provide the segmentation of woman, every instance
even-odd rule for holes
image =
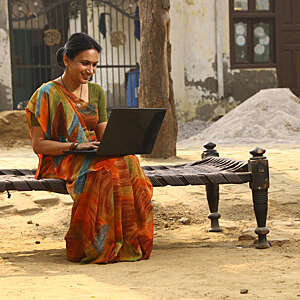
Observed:
[[[97,157],[90,155],[65,155],[64,151],[72,149],[94,149],[98,147],[107,123],[105,98],[103,88],[88,81],[95,72],[101,48],[98,43],[86,34],[82,33],[75,33],[57,53],[58,64],[64,68],[64,73],[59,77],[44,84],[35,91],[26,108],[26,114],[30,130],[33,150],[39,156],[39,165],[35,178],[57,178],[65,180],[68,191],[74,201],[69,229],[65,237],[67,253],[67,258],[71,261],[79,261],[83,263],[105,263],[121,261],[134,261],[148,258],[151,254],[153,242],[153,221],[151,200],[152,194],[152,185],[140,167],[138,159],[134,156],[128,156],[111,158]]]

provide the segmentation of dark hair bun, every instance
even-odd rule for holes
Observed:
[[[56,53],[57,61],[58,65],[63,68],[65,68],[64,61],[64,53],[71,60],[73,60],[80,52],[91,49],[95,49],[99,54],[101,51],[101,46],[91,37],[85,33],[75,33],[71,35],[71,36],[64,46],[64,47],[59,48]]]
[[[57,62],[60,67],[65,68],[63,57],[65,52],[65,48],[63,47],[62,47],[58,49],[56,53]]]

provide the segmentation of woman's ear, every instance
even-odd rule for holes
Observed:
[[[67,67],[69,63],[69,59],[65,53],[63,56],[63,59],[65,67]]]

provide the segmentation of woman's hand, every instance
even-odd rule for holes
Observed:
[[[77,147],[76,146],[76,150],[85,150],[94,149],[98,149],[100,145],[100,142],[92,141],[94,142],[83,143],[79,143]]]
[[[32,132],[32,146],[35,153],[39,154],[52,155],[56,156],[57,155],[63,155],[65,151],[69,151],[72,144],[73,143],[66,143],[50,140],[46,140],[43,132],[41,128],[39,127],[33,127]],[[98,141],[92,141],[94,142],[81,143],[80,142],[76,148],[77,149],[87,150],[90,149],[98,149],[100,142]]]

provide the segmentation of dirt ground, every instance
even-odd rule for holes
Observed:
[[[64,235],[68,227],[72,202],[69,196],[43,192],[13,192],[9,200],[6,193],[0,194],[0,299],[182,299],[300,299],[300,156],[300,145],[264,145],[270,166],[271,184],[269,192],[269,211],[267,224],[270,230],[269,239],[273,245],[270,249],[257,250],[254,245],[256,221],[254,216],[250,190],[247,184],[237,185],[221,185],[220,190],[220,223],[223,229],[222,233],[209,233],[208,207],[203,186],[171,187],[155,188],[153,198],[155,217],[155,236],[153,253],[149,260],[132,263],[120,263],[105,265],[81,265],[66,261]],[[29,146],[8,148],[1,147],[0,168],[34,168],[37,164],[36,158]],[[161,160],[140,159],[143,165],[181,163],[200,159],[202,150],[200,146],[192,148],[179,148],[177,159]],[[257,145],[218,145],[217,149],[222,157],[226,157],[245,160],[249,159],[249,151]]]

